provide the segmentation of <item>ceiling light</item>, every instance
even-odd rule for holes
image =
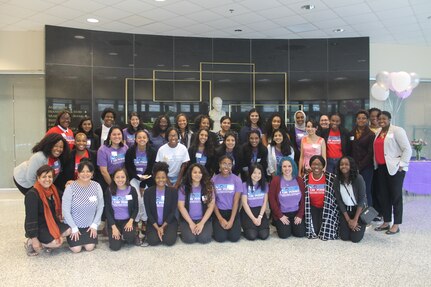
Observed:
[[[310,82],[313,80],[306,78],[302,78],[304,79],[299,79],[298,82]]]
[[[315,8],[315,7],[316,6],[312,5],[308,4],[310,5],[305,5],[301,6],[301,9],[307,10],[311,10]]]
[[[100,21],[98,19],[92,18],[87,18],[87,22],[93,23],[97,23]]]
[[[74,38],[77,39],[85,39],[85,36],[79,35],[75,35]]]
[[[112,56],[116,56],[119,54],[115,52],[110,52],[109,55]]]
[[[154,0],[157,2],[164,2],[166,0]]]
[[[334,29],[333,32],[338,33],[344,32],[344,29],[340,28],[336,28],[338,29]]]
[[[334,80],[336,81],[345,80],[348,78],[346,77],[336,77]]]

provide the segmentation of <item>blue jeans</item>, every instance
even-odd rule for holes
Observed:
[[[335,173],[335,172],[337,165],[338,162],[340,158],[327,158],[326,171],[331,173]]]

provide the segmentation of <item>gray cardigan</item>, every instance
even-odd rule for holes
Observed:
[[[357,206],[360,207],[364,208],[366,204],[365,182],[363,178],[360,174],[358,174],[356,179],[352,182],[352,187],[354,196],[357,203]],[[340,191],[340,184],[341,186],[340,180],[336,180],[334,186],[335,196],[337,201],[340,212],[343,213],[347,211],[345,203],[343,201]]]
[[[15,167],[13,171],[13,176],[17,183],[23,187],[27,188],[31,188],[35,184],[36,180],[36,173],[39,168],[44,165],[48,163],[48,157],[46,157],[42,151],[40,151],[33,154],[28,161],[26,161]]]

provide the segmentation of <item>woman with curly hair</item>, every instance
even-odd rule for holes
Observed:
[[[154,123],[153,127],[150,134],[150,141],[155,151],[157,152],[159,148],[163,145],[167,143],[166,134],[167,129],[172,126],[169,117],[166,115],[161,115],[159,116],[158,116]]]
[[[273,113],[267,120],[265,126],[265,132],[262,136],[262,142],[264,146],[267,146],[272,140],[272,135],[274,131],[274,130],[278,129],[282,130],[287,134],[288,132],[285,124],[284,117],[280,116],[282,115],[278,113]]]
[[[188,151],[190,159],[190,163],[197,163],[204,166],[209,175],[212,176],[214,172],[215,160],[215,149],[212,142],[209,139],[209,131],[205,129],[201,129],[196,133],[196,137],[194,137],[194,140]]]
[[[47,164],[54,169],[54,182],[69,158],[69,146],[64,138],[60,134],[54,133],[52,134],[48,134],[38,143],[32,149],[33,154],[28,161],[26,161],[15,167],[13,173],[13,180],[19,191],[25,195],[33,186],[35,184],[37,176],[36,175],[37,170],[42,166]],[[64,186],[63,186],[59,192],[61,197]]]
[[[178,209],[180,213],[180,224],[181,238],[184,243],[193,243],[197,242],[202,243],[207,243],[211,241],[212,229],[211,217],[214,209],[215,202],[214,191],[214,187],[207,172],[203,166],[197,163],[193,163],[188,169],[178,193]]]
[[[348,156],[343,156],[337,164],[336,170],[338,181],[335,182],[334,190],[340,212],[341,212],[340,221],[340,239],[347,241],[349,240],[355,243],[361,241],[365,233],[366,225],[360,221],[360,215],[363,209],[366,205],[366,193],[365,182],[363,178],[358,172],[358,168],[354,159]]]
[[[217,137],[216,133],[212,132],[213,126],[213,121],[209,116],[204,114],[200,114],[195,118],[194,125],[194,132],[195,132],[192,136],[191,141],[194,142],[196,137],[196,132],[202,129],[208,130],[208,134],[209,134],[208,140],[212,143],[214,147],[218,146]]]

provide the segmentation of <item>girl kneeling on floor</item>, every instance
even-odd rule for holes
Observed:
[[[259,164],[252,164],[249,169],[249,174],[245,183],[241,198],[242,204],[242,208],[240,214],[242,228],[244,232],[244,236],[249,240],[262,239],[267,239],[269,235],[269,223],[268,218],[265,212],[268,202],[268,186],[265,177],[265,169]]]
[[[288,157],[283,157],[280,161],[279,172],[280,176],[275,176],[271,182],[269,192],[269,199],[273,221],[276,227],[279,238],[287,238],[292,235],[296,237],[305,237],[304,207],[305,206],[304,185],[303,179],[298,176],[298,169],[296,164],[292,158]]]
[[[134,221],[138,212],[138,196],[134,187],[130,186],[128,176],[124,167],[113,172],[113,180],[105,194],[105,214],[107,219],[109,246],[111,250],[116,251],[120,250],[124,239],[129,245],[134,243],[136,235],[136,225]]]
[[[184,243],[193,243],[197,242],[202,243],[207,243],[211,241],[212,232],[213,230],[211,220],[211,216],[213,212],[215,203],[214,194],[214,186],[210,180],[207,172],[203,165],[194,162],[187,170],[183,183],[178,192],[178,208],[180,212],[180,224],[181,238]]]
[[[219,160],[219,164],[220,174],[215,175],[212,179],[215,186],[216,202],[214,210],[213,223],[213,233],[214,239],[218,242],[223,242],[227,240],[234,242],[238,241],[241,236],[241,226],[238,214],[239,202],[243,189],[243,185],[240,178],[236,175],[232,173],[232,168],[233,162],[232,158],[224,154]]]
[[[148,218],[147,223],[146,235],[148,244],[153,246],[162,243],[168,246],[173,245],[176,241],[177,237],[178,223],[175,215],[176,215],[178,196],[177,190],[172,187],[167,186],[168,180],[169,167],[167,163],[163,162],[155,162],[153,170],[153,175],[155,182],[155,186],[149,187],[144,194],[144,203]]]
[[[70,248],[75,253],[80,252],[83,248],[88,251],[92,251],[97,243],[97,228],[100,223],[104,205],[103,193],[100,184],[92,180],[94,173],[94,167],[92,163],[86,159],[83,159],[78,166],[78,176],[77,180],[67,186],[63,195],[62,209],[65,222],[71,227],[72,231],[71,235],[67,238]]]

